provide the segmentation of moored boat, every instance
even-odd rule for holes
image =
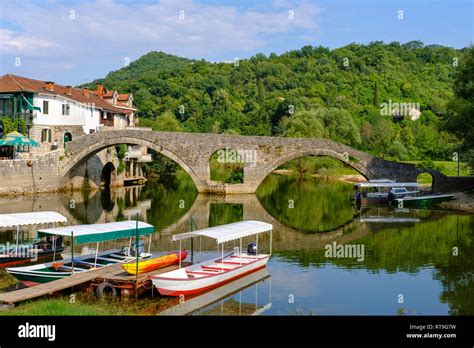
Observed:
[[[6,268],[7,272],[15,277],[25,285],[30,286],[48,282],[70,276],[75,273],[80,273],[120,263],[130,262],[136,259],[138,255],[139,260],[150,257],[151,253],[145,253],[131,241],[133,236],[147,235],[154,232],[154,227],[146,223],[139,221],[124,221],[101,224],[80,225],[46,229],[42,229],[37,232],[38,237],[51,236],[59,236],[70,238],[72,244],[71,249],[72,253],[71,257],[64,260],[21,267],[14,267]],[[113,240],[130,237],[129,247],[125,247],[121,249],[116,249],[99,252],[98,248],[100,242]],[[96,251],[88,254],[74,257],[74,244],[92,243],[96,242]]]
[[[445,201],[452,200],[455,196],[452,194],[434,194],[430,195],[425,195],[395,199],[393,202],[394,205],[400,208],[409,207],[424,208],[428,208],[435,205]]]
[[[138,262],[138,274],[144,273],[176,264],[185,260],[187,256],[187,252],[185,250],[181,250],[183,251],[170,253],[166,255]],[[121,265],[124,270],[128,273],[134,275],[137,273],[137,262],[129,262]]]
[[[58,236],[49,236],[39,240],[30,240],[20,242],[20,230],[26,226],[34,226],[52,224],[59,224],[67,222],[67,218],[58,213],[49,211],[43,212],[14,213],[10,214],[0,214],[0,229],[8,229],[6,230],[16,229],[15,243],[8,243],[0,245],[0,268],[9,267],[31,263],[50,258],[59,257],[61,252],[64,250],[62,243],[62,237]]]
[[[21,267],[7,268],[7,272],[17,278],[20,282],[26,286],[33,286],[67,277],[75,273],[79,273],[123,262],[128,262],[136,258],[120,249],[115,249],[97,253],[98,256],[89,254],[74,258],[74,263],[70,259],[49,262]],[[140,257],[148,257],[143,255]]]
[[[371,180],[367,182],[354,184],[354,190],[355,190],[353,199],[358,203],[365,205],[387,203],[391,198],[402,198],[416,195],[421,192],[418,189],[418,183],[414,182],[396,182],[392,180],[384,179],[377,180]]]
[[[199,236],[209,237],[216,240],[218,245],[222,245],[222,255],[218,257],[169,272],[149,277],[161,295],[173,296],[188,295],[203,292],[217,287],[256,271],[265,267],[271,255],[271,239],[272,225],[261,221],[243,221],[234,223],[191,232],[174,235],[173,240],[178,241]],[[270,254],[260,254],[258,251],[258,235],[265,232],[270,232]],[[224,256],[224,242],[240,239],[240,248],[236,248],[231,254]],[[242,237],[257,235],[257,243],[249,245],[247,252],[242,252]]]

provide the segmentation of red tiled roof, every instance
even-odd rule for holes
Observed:
[[[112,91],[106,90],[107,91],[104,95],[104,98],[112,98],[115,91],[111,90]]]
[[[94,104],[95,107],[118,113],[127,113],[123,110],[115,107],[104,100],[98,97],[96,91],[89,91],[89,97],[84,96],[83,89],[74,88],[70,87],[71,95],[68,95],[68,88],[62,85],[54,84],[54,91],[51,91],[45,88],[45,81],[36,80],[15,75],[8,74],[0,77],[0,93],[23,92],[29,92],[47,94],[58,95],[86,104]]]
[[[120,101],[128,101],[130,97],[130,94],[118,94],[118,96],[117,100]]]

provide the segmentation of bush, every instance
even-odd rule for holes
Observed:
[[[127,145],[123,144],[120,144],[116,146],[115,147],[117,153],[117,157],[120,159],[124,159],[128,150],[128,149]]]
[[[243,170],[242,168],[238,168],[231,172],[231,173],[225,182],[228,183],[235,184],[239,183],[243,183],[243,179],[244,175]]]
[[[124,172],[126,165],[125,167],[125,163],[123,159],[119,159],[119,165],[117,169],[117,173],[120,174],[123,172]]]

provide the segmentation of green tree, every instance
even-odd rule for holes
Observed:
[[[289,137],[316,138],[323,138],[327,137],[322,120],[318,116],[318,110],[306,110],[297,112],[291,117],[284,117],[281,121],[281,127],[283,135]]]
[[[152,129],[156,131],[163,131],[178,132],[183,131],[183,129],[178,121],[171,111],[166,111],[156,118],[154,122],[151,125]]]
[[[466,51],[464,57],[459,61],[459,65],[456,69],[456,73],[453,90],[455,96],[450,103],[450,108],[452,111],[447,121],[447,127],[461,139],[464,149],[468,154],[474,147],[474,47],[472,44]],[[474,165],[474,157],[471,156],[468,160]]]
[[[379,107],[380,106],[379,97],[379,88],[378,83],[376,80],[374,83],[374,91],[373,104],[375,107]]]

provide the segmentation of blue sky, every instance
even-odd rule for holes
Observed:
[[[78,84],[99,78],[150,51],[156,50],[191,58],[206,59],[212,61],[231,61],[235,58],[247,58],[257,53],[278,53],[308,45],[320,45],[335,48],[354,42],[365,43],[378,40],[387,42],[420,40],[427,44],[441,44],[457,48],[465,47],[474,41],[474,2],[470,0],[362,0],[358,1],[342,0],[311,1],[307,0],[236,1],[226,0],[216,1],[194,0],[114,0],[22,1],[0,0],[0,74],[11,73],[66,84]]]

